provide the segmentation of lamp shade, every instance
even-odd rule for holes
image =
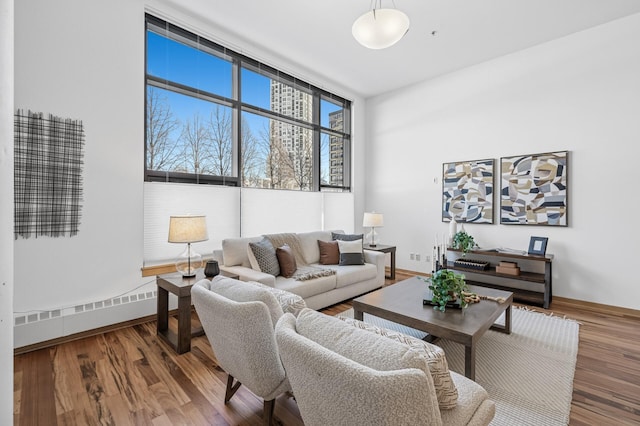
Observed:
[[[352,25],[352,34],[357,41],[364,46],[371,49],[383,49],[391,46],[399,41],[409,31],[410,21],[406,14],[396,9],[373,9],[358,18]]]
[[[384,223],[383,220],[383,214],[379,213],[371,212],[365,212],[364,214],[363,223],[363,227],[382,227]]]
[[[193,243],[208,240],[208,236],[205,216],[170,216],[168,243]]]

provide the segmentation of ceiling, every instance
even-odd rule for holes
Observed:
[[[311,76],[320,75],[343,86],[356,94],[366,98],[479,63],[636,13],[640,13],[640,0],[395,0],[396,7],[406,13],[411,21],[411,29],[398,44],[383,50],[370,50],[359,45],[351,35],[351,27],[354,20],[370,8],[371,0],[163,0],[186,14],[212,23],[250,47],[248,54],[269,51],[296,63]],[[382,2],[383,7],[393,7],[391,0]]]

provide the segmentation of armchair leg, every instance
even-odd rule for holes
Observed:
[[[263,417],[264,425],[269,426],[271,426],[275,407],[275,399],[267,401],[266,399],[264,402],[264,412]]]
[[[242,384],[238,381],[234,384],[234,377],[229,374],[228,373],[228,377],[225,396],[224,403],[227,404]]]

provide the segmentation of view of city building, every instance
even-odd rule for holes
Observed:
[[[329,176],[329,180],[328,184],[332,186],[341,186],[343,183],[343,169],[344,147],[343,139],[344,138],[332,135],[329,138],[329,154],[330,161]],[[329,127],[333,130],[340,131],[344,131],[344,110],[340,110],[329,113]]]
[[[270,136],[275,149],[281,150],[280,163],[285,166],[283,180],[279,186],[284,189],[310,189],[312,184],[313,133],[309,129],[278,120],[270,120]],[[312,114],[313,100],[311,95],[284,83],[272,79],[270,89],[270,103],[271,111],[291,118],[308,122],[312,122]]]

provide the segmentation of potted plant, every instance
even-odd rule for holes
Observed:
[[[444,312],[448,303],[454,302],[459,298],[461,307],[464,308],[468,305],[468,301],[462,295],[463,291],[468,291],[464,275],[456,273],[454,271],[446,269],[442,269],[435,272],[427,281],[430,283],[429,288],[432,292],[432,303],[435,304],[434,309]]]
[[[471,250],[472,250],[475,245],[474,238],[464,230],[459,231],[454,235],[453,242],[453,249],[463,250],[463,257]]]

